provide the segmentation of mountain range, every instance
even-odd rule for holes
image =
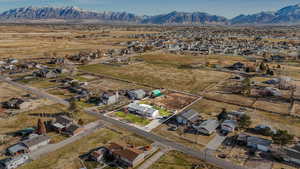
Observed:
[[[56,7],[25,7],[21,8],[11,9],[0,14],[0,21],[3,22],[9,21],[10,22],[20,20],[34,20],[51,19],[74,20],[95,20],[105,22],[121,22],[141,24],[217,24],[222,25],[265,24],[300,24],[300,4],[288,6],[273,12],[262,12],[254,14],[248,15],[240,15],[230,19],[221,16],[213,15],[207,13],[201,12],[180,12],[174,11],[167,14],[156,15],[152,16],[141,16],[130,13],[124,12],[100,12],[84,10],[74,7],[54,8]]]

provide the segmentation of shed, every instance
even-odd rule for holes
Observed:
[[[191,124],[195,122],[199,119],[199,113],[196,111],[192,109],[190,109],[188,110],[183,112],[176,117],[177,122],[180,124],[185,124],[183,125],[190,124]]]
[[[138,100],[142,99],[146,96],[146,92],[144,90],[140,89],[136,90],[128,91],[128,93],[127,93],[129,98],[133,100]]]
[[[37,135],[33,137],[23,141],[21,142],[31,151],[33,151],[39,148],[39,147],[47,145],[50,141],[50,137],[45,135]]]
[[[157,89],[158,90],[153,90],[151,93],[152,96],[154,97],[158,97],[162,95],[162,92],[161,91]]]

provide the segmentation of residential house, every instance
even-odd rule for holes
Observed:
[[[21,109],[22,106],[20,105],[25,102],[23,101],[25,100],[23,100],[19,98],[11,98],[11,99],[7,101],[2,103],[2,107],[8,109]]]
[[[199,112],[196,111],[192,109],[188,109],[190,110],[187,110],[179,114],[176,118],[176,119],[179,124],[190,125],[194,123],[198,120],[199,120]]]
[[[128,110],[129,112],[137,114],[143,116],[153,118],[157,118],[159,114],[159,111],[155,109],[151,106],[150,105],[134,103],[130,103],[128,106]]]
[[[106,155],[108,150],[106,149],[108,148],[102,147],[96,150],[91,152],[89,156],[90,156],[91,159],[95,161],[100,162],[105,158],[105,154]]]
[[[50,124],[53,130],[58,131],[56,132],[64,134],[68,136],[73,136],[78,134],[82,132],[84,129],[83,127],[75,123],[74,120],[66,116],[62,115],[58,116],[57,116],[54,121]]]
[[[281,62],[285,60],[285,57],[283,56],[278,55],[275,55],[271,56],[272,61]]]
[[[29,136],[29,138],[7,148],[6,151],[8,155],[12,155],[13,156],[30,152],[35,150],[42,146],[43,146],[47,145],[50,141],[50,137],[49,137],[45,135],[41,135],[33,134]]]
[[[28,148],[23,144],[22,143],[18,143],[18,144],[13,145],[9,147],[6,149],[6,153],[9,155],[14,156],[21,154],[24,154],[29,152]]]
[[[33,76],[43,78],[56,78],[59,73],[60,73],[60,71],[56,69],[51,69],[46,68],[33,72]]]
[[[216,120],[210,119],[205,121],[201,123],[199,124],[201,125],[193,125],[193,129],[194,127],[198,132],[206,135],[210,135],[214,133],[218,127],[219,126],[219,122]]]
[[[259,134],[265,134],[266,131],[270,131],[270,134],[276,134],[277,130],[275,129],[271,126],[261,124],[261,125],[254,126],[256,127],[252,130],[255,132]]]
[[[15,157],[5,159],[0,161],[0,169],[14,169],[20,166],[25,163],[29,160],[29,156],[27,154],[23,154]]]
[[[221,131],[225,132],[226,133],[234,132],[236,127],[237,127],[237,121],[235,120],[225,120],[221,125]]]
[[[71,124],[69,127],[65,128],[62,132],[62,134],[64,134],[68,136],[72,136],[80,134],[84,129],[83,127],[77,124]]]
[[[20,130],[16,132],[15,131],[15,135],[25,137],[23,136],[27,136],[35,132],[37,130],[34,128],[26,128],[21,130]]]
[[[56,116],[54,121],[52,121],[51,125],[52,129],[53,129],[58,132],[60,132],[58,133],[62,132],[62,130],[68,127],[73,124],[73,119],[70,118],[64,115],[58,115],[60,116]]]
[[[259,151],[267,152],[270,151],[272,142],[272,140],[270,140],[254,136],[252,136],[242,133],[237,136],[237,140],[238,144],[242,145],[246,145],[247,147],[255,149]]]
[[[284,151],[284,155],[282,156],[284,161],[295,164],[296,165],[300,166],[300,143],[295,146],[291,148],[284,148],[283,153]]]
[[[145,157],[145,152],[141,149],[136,148],[127,146],[123,146],[115,143],[112,143],[108,146],[107,147],[109,155],[112,155],[118,163],[122,165],[123,166],[134,168],[135,167],[139,164],[143,162]]]
[[[32,135],[32,136],[25,140],[21,142],[22,144],[26,146],[29,151],[33,151],[38,149],[38,148],[46,145],[49,144],[49,143],[51,139],[49,136],[45,135]]]
[[[144,90],[140,89],[136,90],[132,90],[127,92],[129,98],[133,100],[139,100],[143,99],[146,95],[146,92]]]
[[[108,105],[117,103],[119,100],[119,95],[118,90],[116,93],[110,92],[104,92],[100,97],[100,105],[101,103],[107,105]]]

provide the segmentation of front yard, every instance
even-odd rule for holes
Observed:
[[[141,116],[130,113],[125,113],[120,111],[118,112],[113,113],[118,117],[123,119],[129,122],[130,123],[136,124],[138,125],[145,126],[151,122],[152,121],[146,118],[142,117]]]

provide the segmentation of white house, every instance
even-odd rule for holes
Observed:
[[[144,104],[132,103],[128,105],[128,111],[144,116],[152,118],[157,118],[159,115],[159,111],[153,108],[152,106]]]

